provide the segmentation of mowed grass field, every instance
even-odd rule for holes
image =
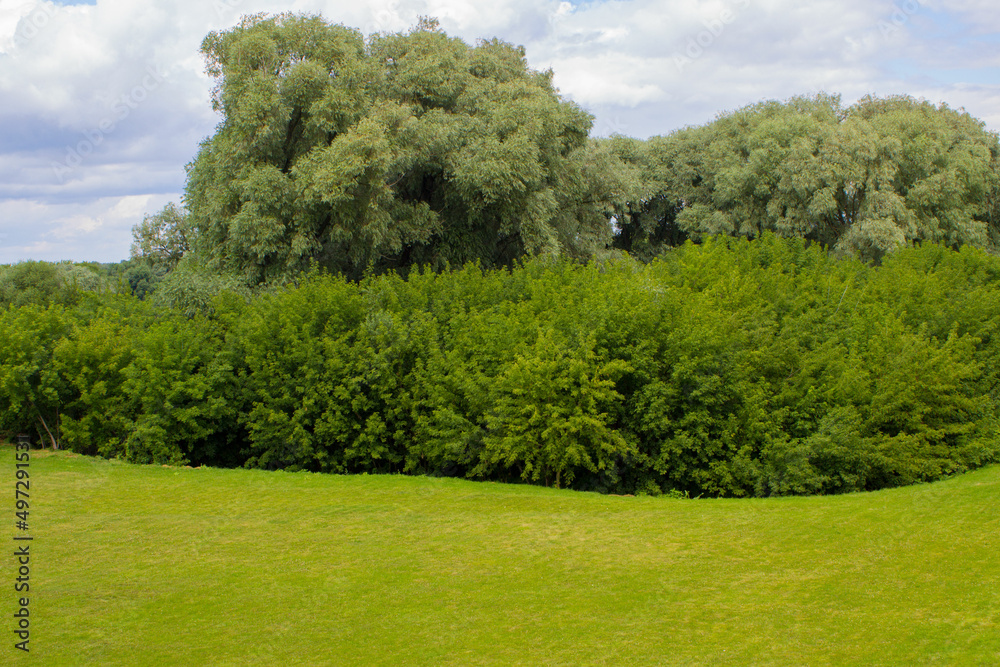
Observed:
[[[129,465],[62,453],[31,452],[31,654],[13,650],[15,559],[6,557],[1,664],[70,665],[889,665],[994,665],[1000,663],[1000,468],[996,466],[938,483],[869,494],[829,497],[732,500],[614,497],[526,486],[398,476],[339,476]],[[7,511],[14,536],[14,449],[0,447]]]

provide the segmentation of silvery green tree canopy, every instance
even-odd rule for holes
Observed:
[[[769,230],[783,236],[800,236],[872,261],[897,248],[918,241],[940,242],[955,248],[966,244],[991,248],[1000,247],[1000,141],[969,113],[903,96],[884,98],[867,97],[845,109],[837,96],[822,95],[764,102],[724,114],[709,124],[650,139],[645,146],[634,147],[626,159],[643,164],[652,195],[637,210],[642,226],[632,224],[632,236],[653,236],[667,224],[688,234],[730,234],[755,238]],[[663,200],[670,204],[662,214],[650,216],[652,203],[661,207]]]
[[[438,30],[437,21],[425,19],[408,33],[374,35],[366,40],[359,31],[326,22],[317,15],[246,16],[233,30],[210,33],[201,45],[210,73],[218,79],[212,104],[223,117],[215,135],[205,141],[189,170],[185,201],[193,225],[199,232],[199,252],[213,267],[240,275],[253,285],[293,275],[312,262],[354,278],[419,263],[437,267],[479,259],[485,266],[505,265],[526,254],[559,253],[584,257],[606,247],[612,239],[607,210],[632,195],[637,181],[629,169],[587,140],[593,117],[572,103],[562,100],[552,84],[552,73],[530,70],[523,50],[497,40],[481,41],[475,48]]]

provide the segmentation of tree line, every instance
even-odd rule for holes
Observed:
[[[471,45],[443,33],[434,19],[424,19],[407,33],[369,35],[310,15],[249,16],[231,30],[211,33],[201,45],[209,73],[217,79],[212,101],[221,121],[189,166],[183,208],[172,204],[137,227],[137,255],[183,269],[182,276],[226,274],[249,288],[286,281],[314,264],[352,279],[424,265],[437,269],[477,261],[485,268],[508,267],[519,258],[542,255],[601,260],[620,251],[647,260],[667,248],[716,234],[756,238],[767,232],[806,239],[873,263],[896,249],[924,241],[996,249],[1000,240],[1000,140],[966,112],[905,96],[867,97],[849,106],[828,94],[757,103],[722,115],[712,122],[648,139],[589,137],[594,117],[555,90],[551,72],[530,69],[523,49],[495,39]]]
[[[539,257],[507,269],[484,269],[472,263],[456,271],[374,275],[358,281],[316,270],[287,285],[252,297],[224,290],[193,312],[112,291],[78,293],[75,303],[27,304],[0,311],[0,429],[29,432],[73,450],[130,461],[347,473],[410,473],[525,482],[604,492],[728,496],[835,493],[929,481],[995,461],[1000,355],[1000,259],[967,245],[957,252],[935,243],[900,249],[875,267],[856,259],[836,257],[816,244],[767,232],[754,241],[722,236],[684,244],[647,264],[625,257],[598,263]]]

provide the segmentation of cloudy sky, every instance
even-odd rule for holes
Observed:
[[[556,0],[65,0],[0,0],[0,264],[28,259],[114,262],[128,258],[132,226],[170,201],[181,202],[186,166],[218,121],[208,102],[212,84],[197,49],[207,32],[233,26],[243,14],[287,11],[320,13],[330,21],[372,32],[406,30],[422,15],[437,16],[448,33],[469,40],[496,37],[525,46],[531,67],[553,70],[561,93],[594,113],[594,135],[624,134],[643,138],[710,121],[719,113],[759,101],[820,92],[839,93],[847,104],[863,96],[903,93],[965,110],[1000,131],[1000,15],[994,0],[631,0],[576,2]]]

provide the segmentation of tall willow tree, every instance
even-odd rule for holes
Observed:
[[[378,35],[365,39],[360,32],[307,15],[249,16],[231,31],[210,33],[201,46],[210,72],[217,80],[212,105],[223,116],[215,135],[205,141],[189,170],[185,204],[199,233],[200,252],[217,268],[240,274],[250,285],[283,279],[314,261],[354,279],[369,270],[382,272],[414,264],[440,266],[478,260],[486,266],[505,265],[525,254],[556,253],[585,256],[611,243],[611,229],[604,211],[630,194],[630,175],[617,163],[586,158],[592,116],[558,96],[550,73],[529,69],[522,49],[493,39],[473,47],[440,31],[435,20],[425,19],[408,33]]]
[[[845,109],[834,95],[758,103],[724,115],[711,123],[649,140],[643,159],[654,197],[675,206],[676,225],[682,231],[695,234],[732,234],[754,238],[769,230],[784,236],[800,236],[870,259],[878,259],[896,247],[923,239],[958,247],[965,244],[995,247],[1000,236],[999,138],[967,113],[907,97],[866,98]]]

